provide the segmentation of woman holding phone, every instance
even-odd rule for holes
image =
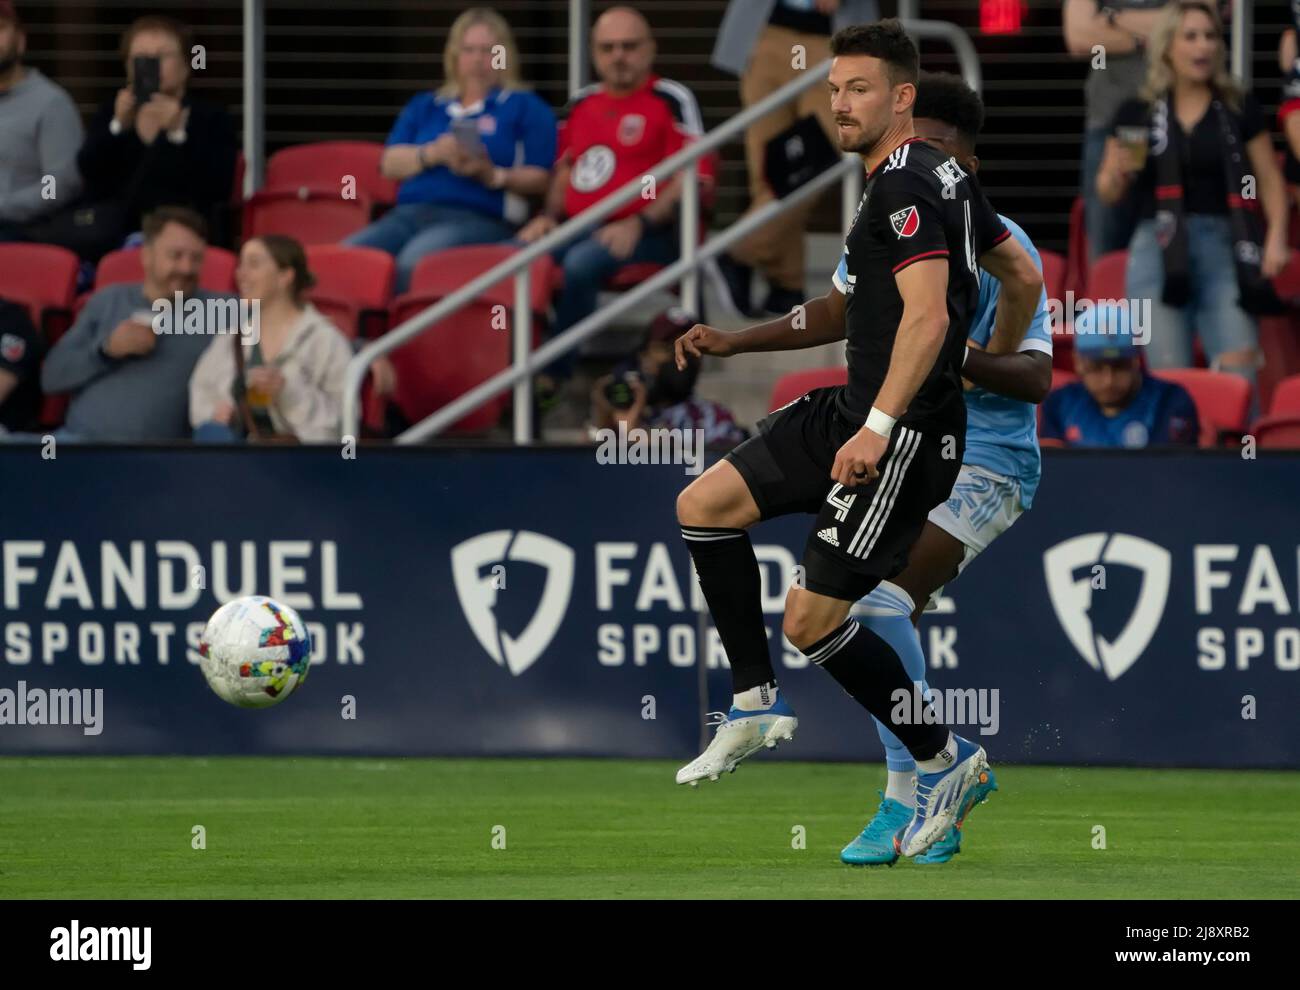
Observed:
[[[1193,360],[1193,335],[1197,335],[1213,368],[1238,374],[1254,384],[1258,362],[1256,315],[1274,311],[1278,304],[1269,281],[1288,260],[1285,188],[1264,119],[1252,95],[1242,92],[1226,69],[1222,24],[1214,5],[1196,0],[1181,0],[1165,10],[1150,39],[1148,76],[1140,99],[1126,102],[1118,109],[1097,178],[1097,194],[1107,204],[1115,203],[1136,184],[1142,217],[1128,249],[1127,293],[1142,306],[1152,305],[1146,359],[1152,369],[1189,367]]]
[[[544,193],[556,150],[556,120],[549,107],[533,93],[522,88],[518,73],[519,55],[509,26],[494,10],[473,7],[457,17],[450,30],[444,53],[446,81],[438,90],[417,95],[405,107],[391,131],[381,163],[383,175],[401,181],[397,205],[383,217],[347,239],[345,243],[381,249],[395,256],[398,265],[397,291],[406,291],[416,263],[424,256],[451,247],[508,240],[528,217],[527,197]]]

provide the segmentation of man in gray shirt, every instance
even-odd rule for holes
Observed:
[[[26,35],[11,0],[0,0],[0,241],[26,239],[24,228],[73,203],[82,190],[82,181],[75,161],[83,140],[83,130],[78,110],[67,93],[37,70],[23,66],[22,60],[26,46]]]
[[[71,441],[104,442],[149,442],[189,438],[189,380],[194,366],[217,332],[238,331],[238,326],[214,326],[211,315],[181,320],[178,313],[168,326],[157,321],[162,303],[173,304],[179,292],[188,311],[192,300],[237,302],[232,294],[219,294],[197,289],[206,243],[205,221],[186,207],[161,207],[144,218],[145,243],[141,251],[145,283],[108,286],[93,295],[71,329],[52,347],[42,370],[42,387],[48,393],[73,393],[62,436]],[[209,315],[223,308],[204,306]]]
[[[1090,262],[1105,252],[1126,249],[1137,220],[1135,204],[1123,200],[1110,208],[1098,198],[1094,184],[1114,116],[1122,103],[1137,96],[1147,74],[1146,43],[1167,0],[1065,0],[1062,16],[1064,37],[1070,56],[1089,61],[1089,73],[1085,85],[1086,115],[1080,193],[1084,200]]]

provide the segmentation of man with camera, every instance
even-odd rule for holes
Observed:
[[[237,150],[233,123],[224,108],[193,97],[188,91],[192,50],[188,29],[168,17],[148,16],[137,19],[124,34],[121,47],[128,83],[101,107],[92,121],[77,161],[86,185],[85,202],[73,216],[73,230],[58,240],[92,261],[119,246],[127,235],[139,229],[143,215],[159,205],[188,206],[211,222],[215,209],[229,200]]]

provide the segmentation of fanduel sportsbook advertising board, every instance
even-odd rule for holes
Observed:
[[[692,478],[679,466],[599,463],[594,450],[366,449],[345,460],[336,449],[80,449],[64,446],[48,461],[35,448],[0,451],[0,753],[88,753],[694,756],[700,740],[699,663],[707,669],[707,710],[726,709],[731,697],[724,650],[702,607],[674,518],[674,495]],[[1003,763],[1300,767],[1300,530],[1294,525],[1300,458],[1287,455],[1052,453],[1035,506],[953,583],[920,627],[934,699],[947,719]],[[233,709],[210,692],[198,668],[198,641],[207,617],[224,601],[246,594],[267,594],[300,612],[312,632],[315,659],[306,683],[282,705],[266,711]],[[795,759],[880,760],[881,749],[867,715],[780,636],[783,597],[799,563],[812,517],[793,517],[757,526],[752,537],[763,572],[763,604],[776,671],[801,720],[797,739],[774,755]]]

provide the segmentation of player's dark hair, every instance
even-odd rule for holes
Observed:
[[[962,78],[954,74],[926,72],[920,75],[917,85],[917,93],[912,112],[913,118],[927,118],[940,121],[953,127],[973,151],[984,121],[984,106],[981,98]]]
[[[916,83],[919,72],[919,56],[914,43],[906,33],[897,19],[891,18],[868,24],[852,26],[840,29],[831,38],[830,49],[832,56],[855,55],[865,55],[877,58],[884,62],[890,84]]]

